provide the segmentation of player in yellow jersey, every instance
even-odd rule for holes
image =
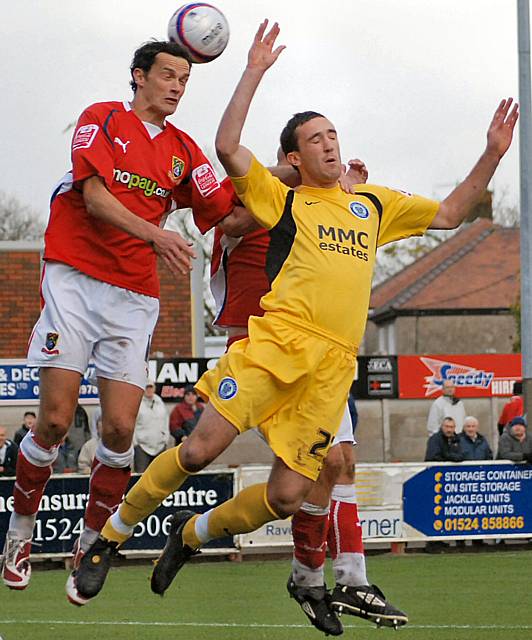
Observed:
[[[262,23],[251,46],[245,71],[220,122],[216,143],[217,152],[245,206],[260,224],[271,230],[272,239],[267,264],[272,289],[260,302],[266,313],[249,321],[249,337],[236,343],[198,383],[197,388],[209,401],[194,432],[183,444],[158,456],[127,496],[81,562],[77,577],[77,590],[91,598],[103,587],[113,551],[132,535],[135,525],[150,513],[190,475],[210,464],[243,430],[258,425],[276,455],[268,483],[247,487],[233,498],[200,516],[187,511],[175,513],[166,545],[152,575],[152,591],[163,594],[183,564],[207,541],[225,535],[249,532],[274,519],[287,517],[297,510],[314,482],[340,423],[354,373],[356,351],[365,327],[376,246],[423,232],[428,228],[449,229],[459,225],[479,200],[511,142],[518,113],[510,98],[501,102],[490,125],[486,149],[466,179],[441,203],[372,185],[360,185],[351,195],[343,193],[337,185],[341,164],[337,134],[330,120],[311,111],[291,118],[280,139],[289,162],[300,171],[302,185],[294,191],[277,181],[239,141],[252,98],[266,70],[275,62],[284,47],[273,48],[279,32],[277,24],[266,34],[267,21]]]

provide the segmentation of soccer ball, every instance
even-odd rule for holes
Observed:
[[[191,3],[178,8],[170,19],[168,26],[168,39],[181,45],[190,55],[193,62],[200,63],[210,62],[216,58],[224,51],[229,39],[229,27],[225,16],[214,6],[204,3]]]

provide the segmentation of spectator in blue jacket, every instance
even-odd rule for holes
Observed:
[[[479,422],[474,416],[467,416],[464,421],[462,434],[461,432],[459,436],[460,440],[460,447],[464,456],[464,460],[489,460],[493,459],[493,453],[486,438],[479,432]]]

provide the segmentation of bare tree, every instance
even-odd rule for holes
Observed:
[[[0,240],[36,240],[42,238],[44,230],[44,224],[39,215],[28,206],[23,204],[14,196],[0,190]]]

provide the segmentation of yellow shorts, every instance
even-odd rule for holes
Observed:
[[[349,390],[354,378],[356,359],[355,351],[315,333],[303,330],[274,314],[267,314],[262,318],[252,317],[249,322],[249,337],[234,343],[226,354],[221,357],[216,367],[203,375],[196,386],[201,395],[208,399],[218,411],[241,432],[258,426],[272,449],[291,469],[313,480],[317,478],[333,438],[341,422]]]

